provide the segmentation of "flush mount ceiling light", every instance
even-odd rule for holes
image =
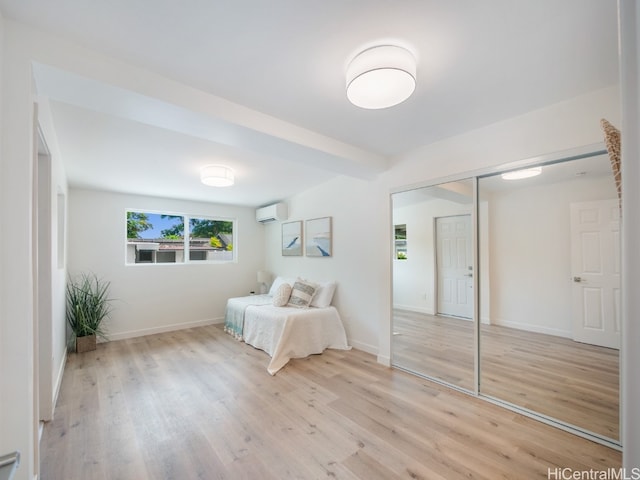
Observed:
[[[385,45],[366,49],[355,57],[348,66],[346,74],[346,81],[347,97],[351,103],[359,107],[367,109],[381,109],[396,105],[407,99],[415,91],[416,81],[416,61],[413,55],[407,50],[401,47],[389,45]]]
[[[234,175],[233,170],[228,167],[221,165],[209,165],[202,167],[200,177],[202,183],[209,186],[224,187],[230,186],[234,184]]]
[[[530,168],[502,173],[501,176],[504,180],[516,180],[528,178],[536,176],[541,174],[542,168],[540,167],[534,167]]]

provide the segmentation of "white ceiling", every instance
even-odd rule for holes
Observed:
[[[385,168],[384,162],[420,146],[607,86],[618,82],[616,1],[608,0],[412,0],[327,0],[320,2],[285,0],[192,1],[154,0],[91,2],[84,0],[0,0],[0,9],[6,19],[14,19],[192,87],[297,126],[353,148],[354,156],[319,153],[310,143],[281,140],[236,128],[234,136],[245,138],[245,149],[221,140],[226,124],[195,112],[179,112],[184,123],[151,121],[132,108],[118,110],[116,96],[131,105],[131,93],[93,84],[94,99],[78,96],[82,90],[62,87],[86,80],[44,67],[35,70],[39,90],[50,99],[60,149],[71,185],[180,198],[257,206],[289,196],[340,174],[369,178]],[[377,111],[357,109],[346,101],[344,71],[350,59],[366,46],[390,42],[408,47],[418,58],[418,85],[412,98],[395,107]],[[204,164],[222,162],[234,167],[238,176],[236,186],[218,190],[198,185],[197,170]],[[157,101],[152,107],[157,114],[166,109],[175,118],[175,106]],[[97,95],[114,100],[96,104]]]

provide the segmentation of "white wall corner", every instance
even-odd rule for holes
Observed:
[[[349,343],[353,348],[373,355],[377,355],[378,354],[378,350],[375,346],[361,342],[357,341],[350,340]]]
[[[391,358],[388,356],[377,355],[377,362],[387,367],[391,367]]]

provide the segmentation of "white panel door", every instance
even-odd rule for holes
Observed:
[[[442,217],[436,219],[436,257],[437,267],[436,271],[437,279],[437,314],[447,315],[471,319],[473,315],[473,273],[471,215],[461,215],[460,216]]]
[[[571,203],[572,306],[573,320],[573,337],[575,341],[619,349],[620,339],[620,248],[619,223],[620,211],[617,199],[604,201]]]

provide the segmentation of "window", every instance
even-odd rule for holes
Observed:
[[[157,213],[131,210],[126,212],[127,235],[126,250],[126,264],[190,263],[228,262],[235,261],[235,253],[233,249],[235,224],[234,220],[204,217],[194,217],[169,213]]]
[[[233,261],[233,222],[216,219],[202,218],[192,218],[189,219],[189,257],[191,261]]]
[[[395,258],[399,260],[407,260],[407,231],[406,224],[402,224],[400,225],[395,225]]]

